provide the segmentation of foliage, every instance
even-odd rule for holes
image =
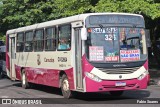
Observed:
[[[0,2],[0,14],[2,14],[2,5],[3,5],[1,1]]]
[[[1,40],[5,41],[6,39],[5,35],[4,35],[0,33],[0,40]]]
[[[3,15],[4,15],[3,19],[3,23],[6,25],[11,25],[7,27],[9,28],[7,29],[11,29],[14,28],[28,25],[41,22],[46,21],[48,14],[51,14],[46,12],[48,12],[50,8],[46,6],[45,0],[38,0],[40,1],[34,0],[4,0],[3,3]]]
[[[149,17],[153,20],[160,17],[160,3],[155,3],[155,1],[157,2],[158,0],[157,1],[151,0],[99,0],[99,1],[95,7],[93,7],[93,11],[98,12],[126,12],[130,13],[143,14]]]
[[[73,15],[86,12],[90,10],[91,6],[89,0],[78,0],[80,1],[74,0],[35,0],[3,0],[3,9],[2,21],[4,29],[0,29],[3,31],[1,32],[5,32],[6,30],[24,26],[42,22],[55,19]]]
[[[2,11],[2,1],[0,0],[0,17],[1,19]],[[0,40],[3,40],[2,36],[3,38],[3,34],[1,34],[1,29],[0,32]],[[0,20],[0,30],[2,26],[2,20]]]
[[[78,14],[89,12],[90,8],[91,10],[91,5],[89,1],[91,0],[54,0],[55,8],[52,12],[50,16],[49,14],[49,19],[52,19],[65,17]]]

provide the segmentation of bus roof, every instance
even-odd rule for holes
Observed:
[[[15,33],[16,29],[10,29],[12,30],[8,30],[7,33],[7,34],[11,34]]]
[[[21,32],[27,31],[31,30],[38,29],[42,28],[47,27],[58,25],[64,24],[67,23],[65,24],[72,22],[80,21],[84,21],[86,17],[90,16],[91,15],[114,15],[112,14],[119,15],[129,15],[138,16],[143,18],[143,16],[141,15],[136,14],[124,13],[87,13],[85,14],[81,14],[73,16],[63,18],[49,21],[36,24],[28,26],[22,27],[15,29],[9,30],[8,29],[7,34],[11,34]]]

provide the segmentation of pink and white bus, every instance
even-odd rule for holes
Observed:
[[[143,16],[135,14],[121,13],[89,13],[87,14],[82,14],[64,18],[45,22],[10,30],[7,31],[6,35],[7,39],[6,60],[6,71],[8,76],[13,80],[22,80],[22,88],[28,88],[30,83],[40,84],[50,86],[57,87],[61,88],[64,97],[69,99],[74,91],[83,92],[110,92],[111,95],[120,95],[126,90],[133,90],[146,89],[149,80],[148,65],[147,45],[145,32],[145,25]]]

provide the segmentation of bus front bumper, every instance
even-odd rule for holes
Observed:
[[[85,77],[86,87],[86,92],[97,92],[112,91],[128,90],[135,90],[146,89],[148,84],[149,79],[150,77],[148,73],[144,78],[140,80],[136,79],[124,80],[103,80],[100,82],[98,82],[94,81],[87,77]],[[120,85],[117,85],[118,84]]]

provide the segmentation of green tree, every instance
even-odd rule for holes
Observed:
[[[55,9],[53,9],[51,14],[49,15],[49,19],[55,19],[65,17],[74,15],[83,13],[90,12],[92,5],[91,7],[90,0],[54,0],[54,3]]]
[[[6,30],[24,26],[42,22],[55,19],[69,16],[81,13],[85,13],[89,11],[91,9],[90,0],[78,0],[80,1],[74,0],[35,0],[3,0],[3,5],[2,14],[3,12],[2,18],[3,28],[0,29],[4,32],[6,31]]]
[[[46,2],[46,0],[3,0],[3,23],[6,25],[7,29],[11,29],[23,26],[30,25],[36,23],[42,22],[47,20],[47,17],[50,11],[50,5],[48,5],[52,2]]]
[[[2,17],[2,5],[3,5],[1,0],[0,1],[0,17],[1,19]],[[4,40],[4,36],[2,31],[0,30],[0,40]],[[0,28],[1,30],[2,24],[2,20],[0,19]]]
[[[158,0],[99,0],[99,1],[95,7],[93,7],[92,11],[97,12],[125,12],[132,13],[143,14],[149,17],[154,20],[155,19],[160,17],[160,4],[158,3],[154,3],[160,1]]]

